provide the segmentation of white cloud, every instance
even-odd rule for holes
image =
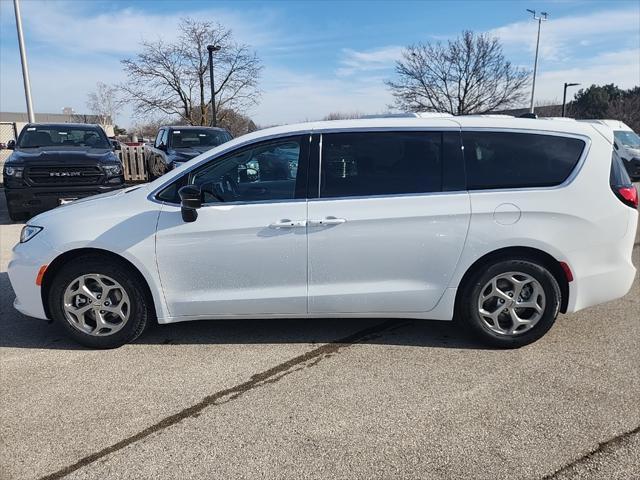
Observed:
[[[259,124],[285,123],[320,118],[333,111],[372,113],[384,112],[393,99],[382,81],[393,76],[394,61],[401,57],[402,47],[395,45],[378,46],[372,37],[369,49],[337,48],[332,59],[333,45],[350,46],[344,39],[353,37],[330,29],[309,35],[299,33],[274,10],[244,6],[235,10],[207,8],[192,12],[186,2],[179,7],[185,10],[159,14],[113,5],[100,14],[91,2],[51,2],[22,2],[36,111],[56,112],[67,105],[84,112],[87,93],[95,88],[96,81],[115,83],[124,80],[119,59],[138,52],[140,39],[173,38],[177,35],[177,24],[181,15],[210,19],[231,28],[237,41],[250,44],[265,61],[265,69],[260,84],[263,94],[260,105],[250,112]],[[560,100],[563,82],[579,82],[584,85],[614,83],[623,88],[629,88],[640,83],[639,21],[640,10],[626,8],[571,17],[553,18],[543,24],[541,47],[542,51],[536,94],[537,100]],[[11,2],[0,0],[0,109],[5,110],[24,110],[21,74],[15,39],[15,29]],[[502,39],[508,57],[529,65],[535,45],[535,22],[528,20],[507,25],[491,30]],[[319,49],[325,54],[326,63],[305,62],[299,66],[290,61],[295,56],[304,59]],[[118,120],[126,125],[131,123],[130,111],[124,111]]]
[[[383,112],[392,101],[392,97],[384,85],[382,76],[369,76],[361,78],[347,78],[336,76],[329,77],[309,74],[300,74],[288,69],[268,69],[265,73],[263,88],[264,92],[260,105],[254,112],[254,118],[258,124],[264,125],[288,123],[320,119],[332,112],[345,112],[376,113]]]
[[[179,10],[168,13],[157,14],[130,8],[97,12],[92,2],[65,1],[22,2],[21,7],[26,36],[30,43],[45,45],[54,56],[58,52],[84,55],[89,53],[117,55],[138,52],[141,39],[155,40],[160,37],[167,41],[172,41],[179,35],[178,26],[181,18],[188,17],[220,23],[233,31],[235,40],[255,46],[268,46],[273,43],[278,33],[276,16],[266,9],[245,9],[239,12],[216,8],[193,10]],[[1,26],[15,28],[13,11],[7,7],[8,2],[2,1]]]
[[[536,85],[536,99],[541,100],[561,102],[564,82],[577,82],[581,84],[568,92],[567,99],[573,98],[573,94],[580,88],[587,88],[593,84],[601,85],[612,83],[623,89],[631,88],[640,84],[640,49],[628,49],[612,52],[608,52],[594,57],[577,66],[566,68],[544,71],[539,75]]]
[[[640,18],[640,8],[602,11],[579,16],[571,16],[556,18],[550,16],[548,21],[542,23],[540,50],[540,56],[541,60],[555,61],[562,62],[573,58],[577,47],[586,47],[593,48],[597,45],[619,42],[621,38],[637,45],[639,32]],[[524,47],[530,52],[535,51],[537,32],[537,22],[530,20],[509,24],[489,31],[501,40],[507,52],[521,51]]]
[[[372,50],[364,51],[358,51],[346,48],[342,50],[343,57],[340,61],[340,67],[336,73],[342,76],[347,76],[357,73],[378,70],[386,70],[392,68],[395,61],[401,57],[403,47],[397,46],[388,46]]]

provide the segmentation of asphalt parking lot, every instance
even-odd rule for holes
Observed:
[[[307,320],[215,321],[156,326],[134,344],[110,351],[89,351],[69,341],[58,326],[23,316],[11,308],[14,297],[6,271],[12,245],[17,241],[21,225],[10,222],[0,193],[0,479],[214,478],[319,478],[640,479],[640,282],[623,299],[575,314],[563,316],[541,341],[516,351],[484,350],[450,323],[407,320]],[[640,249],[636,241],[634,263],[640,265]]]

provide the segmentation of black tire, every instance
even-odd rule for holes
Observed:
[[[48,297],[49,310],[54,321],[58,322],[65,330],[67,334],[79,343],[90,348],[105,349],[116,348],[133,341],[140,336],[154,314],[151,304],[146,293],[146,289],[140,276],[124,263],[94,255],[85,255],[73,259],[73,261],[63,266],[56,274],[52,281]],[[119,283],[125,290],[130,300],[130,310],[128,320],[121,330],[109,335],[101,336],[94,336],[81,331],[72,325],[66,318],[63,307],[64,292],[71,282],[83,274],[99,274],[106,275]]]
[[[546,334],[553,325],[560,309],[561,301],[561,292],[558,283],[553,275],[543,266],[530,259],[504,259],[490,265],[485,265],[470,276],[461,289],[456,312],[458,321],[469,328],[476,338],[486,345],[499,348],[518,348],[534,342]],[[478,310],[479,297],[482,293],[483,287],[496,276],[509,272],[521,272],[534,278],[543,289],[545,297],[545,304],[541,317],[533,327],[522,333],[508,336],[490,330],[482,319]]]

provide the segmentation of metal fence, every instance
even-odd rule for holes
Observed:
[[[2,180],[1,172],[4,166],[6,160],[13,151],[6,149],[6,144],[11,140],[15,140],[17,136],[16,125],[12,122],[0,122],[0,184]]]
[[[130,182],[142,182],[147,181],[148,176],[144,159],[144,144],[131,144],[121,143],[121,150],[117,151],[119,157],[122,162],[124,171],[125,181]]]

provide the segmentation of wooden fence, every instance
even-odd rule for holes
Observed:
[[[121,150],[117,151],[119,157],[122,162],[124,171],[125,181],[130,182],[145,182],[148,178],[144,156],[144,144],[131,144],[121,143]]]

